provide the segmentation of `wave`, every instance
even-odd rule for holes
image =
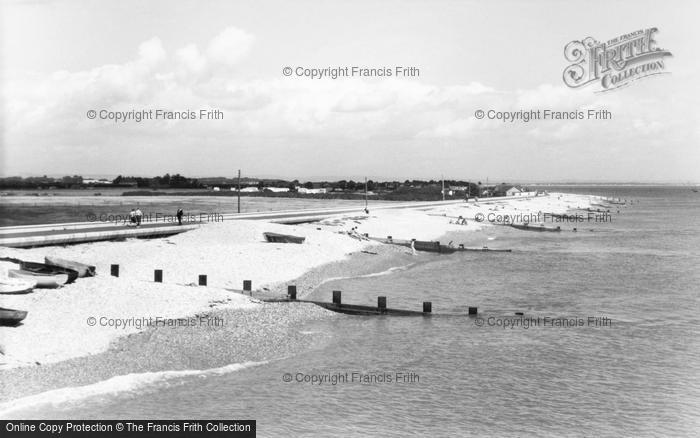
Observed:
[[[63,405],[67,403],[74,403],[98,396],[108,396],[126,392],[134,392],[144,388],[166,383],[170,381],[190,377],[204,377],[222,375],[238,371],[243,369],[268,363],[266,360],[261,362],[249,362],[230,364],[222,367],[202,370],[172,370],[155,372],[135,373],[112,377],[106,380],[83,386],[61,388],[5,402],[0,404],[0,418],[8,419],[10,414],[27,409],[45,405]]]
[[[333,277],[325,279],[319,284],[319,286],[326,283],[334,281],[351,279],[366,278],[378,277],[392,274],[396,272],[406,271],[411,267],[415,265],[415,262],[407,265],[402,266],[392,267],[383,271],[374,273],[352,276]]]

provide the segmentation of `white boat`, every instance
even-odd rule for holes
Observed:
[[[73,261],[63,259],[55,257],[45,257],[46,264],[53,265],[65,268],[74,270],[78,272],[78,277],[90,277],[95,275],[95,266],[85,264]]]
[[[32,281],[24,279],[14,278],[0,278],[0,294],[19,294],[30,293],[36,285],[36,281]]]
[[[8,270],[9,277],[17,279],[29,281],[29,282],[34,281],[37,288],[56,288],[68,282],[69,276],[66,274],[39,274],[18,269],[13,270]]]

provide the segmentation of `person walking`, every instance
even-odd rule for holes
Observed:
[[[136,213],[134,208],[132,208],[129,215],[130,220],[130,224],[132,224],[132,225],[136,223]]]
[[[136,226],[139,227],[141,225],[142,215],[140,208],[137,208],[136,213],[135,211],[136,222]]]
[[[179,225],[182,225],[182,221],[183,211],[181,208],[178,208],[176,215],[176,216],[178,220]]]

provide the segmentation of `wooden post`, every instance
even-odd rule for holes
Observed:
[[[117,264],[111,264],[110,269],[111,276],[118,277],[119,277],[119,265]]]
[[[199,285],[202,286],[207,286],[207,275],[199,275]]]
[[[341,291],[337,290],[334,290],[332,293],[332,302],[335,304],[340,305],[341,303]]]
[[[378,298],[378,302],[377,306],[380,311],[386,311],[386,296],[379,296]]]
[[[162,283],[163,279],[163,272],[161,269],[158,269],[154,270],[154,282],[157,282]]]
[[[469,307],[468,310],[468,314],[471,315],[476,315],[477,313],[477,307]]]
[[[243,291],[246,291],[251,292],[252,290],[252,281],[250,280],[244,280],[243,283]]]
[[[426,313],[431,313],[432,311],[432,303],[430,302],[423,302],[423,312]]]
[[[241,186],[240,184],[241,172],[239,168],[238,172],[237,191],[237,200],[238,198],[237,212],[240,213],[240,200]]]
[[[294,285],[288,285],[288,296],[290,300],[296,300],[297,292],[296,286]]]

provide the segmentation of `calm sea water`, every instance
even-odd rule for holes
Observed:
[[[404,267],[378,276],[347,279],[326,283],[312,297],[329,301],[332,289],[343,290],[343,302],[374,304],[378,295],[387,296],[389,307],[420,309],[422,301],[432,301],[434,317],[339,317],[298,327],[315,341],[312,350],[229,373],[188,378],[142,387],[137,391],[90,399],[62,408],[43,409],[40,417],[111,418],[249,418],[258,420],[258,436],[584,436],[695,436],[700,429],[700,307],[698,299],[700,252],[700,195],[687,188],[651,187],[575,187],[571,192],[610,195],[640,201],[614,214],[612,223],[577,225],[579,232],[533,233],[500,227],[469,235],[457,233],[444,237],[455,242],[513,249],[512,253],[407,256],[396,263]],[[465,317],[467,306],[478,306],[479,317]],[[321,384],[302,381],[313,376],[326,376]],[[526,327],[522,325],[539,317],[543,325]],[[565,327],[545,325],[545,317],[553,325],[567,320]],[[521,324],[514,328],[502,328],[505,322]],[[347,374],[347,380],[331,380]],[[283,381],[289,372],[292,382]]]

